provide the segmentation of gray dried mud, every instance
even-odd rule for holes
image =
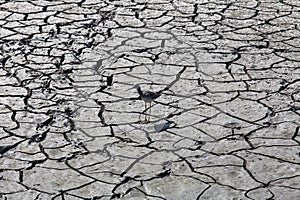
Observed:
[[[60,0],[56,1],[0,0],[0,200],[40,200],[153,199],[184,200],[205,199],[300,199],[300,194],[300,119],[300,13],[300,3],[296,0],[182,0],[100,0]],[[130,89],[136,84],[140,84],[142,90],[161,91],[161,96],[146,110],[136,90]],[[144,123],[145,116],[150,117],[150,123]]]

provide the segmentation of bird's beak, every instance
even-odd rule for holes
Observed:
[[[134,87],[130,87],[129,89],[125,90],[126,91],[132,90]]]

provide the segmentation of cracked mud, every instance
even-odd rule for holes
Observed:
[[[300,3],[296,0],[221,0],[123,0],[60,0],[56,1],[0,0],[0,177],[0,200],[29,199],[77,200],[116,199],[163,199],[178,200],[201,199],[298,199],[300,195],[300,117]],[[145,110],[144,103],[136,90],[131,88],[138,83],[143,91],[159,92],[159,96]]]

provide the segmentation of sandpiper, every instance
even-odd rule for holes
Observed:
[[[136,88],[138,93],[139,93],[141,99],[144,101],[145,105],[145,112],[148,108],[149,109],[149,117],[148,120],[145,114],[145,122],[149,122],[150,121],[151,105],[152,102],[160,96],[161,96],[161,92],[144,91],[142,91],[140,86],[141,85],[137,84],[132,87],[135,88]],[[149,103],[150,104],[149,107],[147,107],[147,103]]]

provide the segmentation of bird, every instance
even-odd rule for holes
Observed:
[[[137,89],[138,94],[139,94],[141,99],[144,101],[145,105],[145,111],[149,109],[149,117],[148,120],[145,114],[145,121],[146,123],[150,121],[151,105],[151,103],[156,99],[161,96],[161,91],[157,92],[147,91],[142,91],[142,90],[139,84],[137,84],[132,87],[136,89]],[[148,102],[150,105],[148,106],[147,107]]]

